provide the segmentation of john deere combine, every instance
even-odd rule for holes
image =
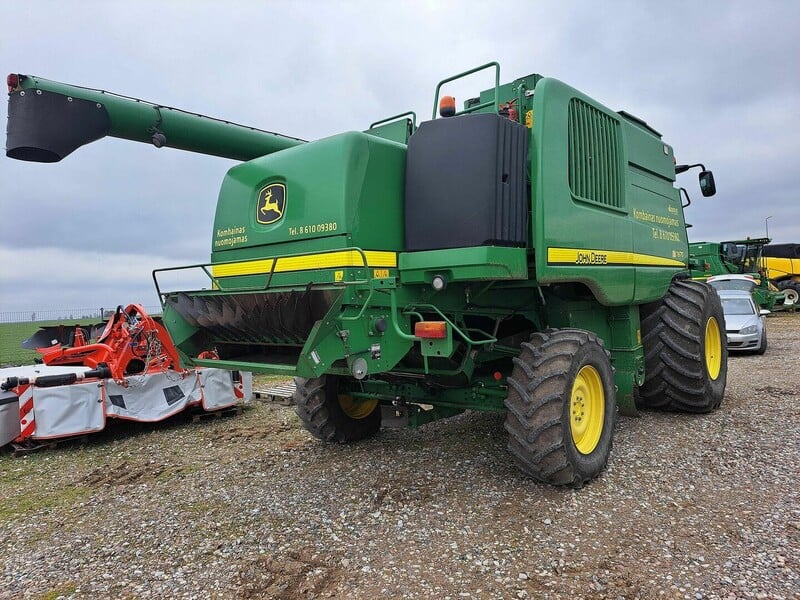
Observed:
[[[110,135],[245,160],[230,170],[222,183],[212,237],[210,263],[153,272],[167,327],[186,362],[297,377],[296,412],[311,433],[326,441],[350,442],[377,434],[381,426],[417,425],[470,410],[505,411],[510,453],[524,473],[551,484],[579,486],[599,474],[608,460],[617,408],[630,415],[640,406],[695,412],[711,412],[723,401],[727,367],[723,314],[716,294],[706,285],[685,278],[689,254],[682,207],[677,188],[673,150],[650,125],[626,112],[615,112],[560,81],[534,74],[501,84],[499,64],[489,63],[438,83],[432,119],[417,126],[414,112],[376,122],[365,132],[348,132],[309,143],[99,91],[67,86],[30,76],[11,75],[7,155],[27,160],[56,161],[86,142]],[[459,112],[452,97],[439,98],[444,84],[484,69],[492,71],[495,85],[467,101]],[[209,278],[205,289],[174,290],[167,281],[181,270],[200,270]],[[706,197],[715,192],[712,173],[702,170],[699,186]],[[199,358],[200,352],[215,347],[219,360]]]
[[[748,276],[755,284],[751,292],[755,301],[761,307],[771,311],[785,309],[785,300],[790,304],[796,304],[800,287],[800,281],[795,291],[791,286],[791,280],[787,279],[782,282],[778,280],[773,281],[773,269],[767,269],[765,264],[768,260],[763,254],[769,246],[770,238],[750,238],[743,240],[736,240],[721,242],[695,242],[689,244],[691,274],[693,279],[703,281],[713,276],[724,275]],[[781,273],[776,269],[776,274],[785,277],[786,273]]]

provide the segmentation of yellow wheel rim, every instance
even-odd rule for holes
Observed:
[[[717,321],[714,317],[710,317],[707,322],[705,330],[705,361],[708,374],[712,380],[716,380],[720,374],[722,361],[722,344],[719,325]]]
[[[351,395],[341,394],[337,396],[339,404],[344,413],[349,417],[355,419],[363,419],[369,416],[373,411],[378,403],[378,399],[373,399],[356,402]]]
[[[605,407],[605,396],[601,378],[597,370],[588,364],[581,368],[576,377],[572,388],[570,406],[570,427],[573,442],[580,453],[587,455],[594,451],[598,444],[603,430]]]

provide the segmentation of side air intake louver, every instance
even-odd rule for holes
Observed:
[[[619,123],[612,117],[583,101],[573,98],[569,105],[568,129],[569,157],[569,184],[573,195],[580,199],[622,209],[621,152],[619,138]]]

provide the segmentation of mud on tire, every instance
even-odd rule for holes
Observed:
[[[294,395],[295,411],[305,427],[311,434],[323,441],[345,443],[360,440],[373,436],[379,431],[381,424],[381,409],[378,401],[355,404],[349,396],[339,393],[339,377],[330,375],[312,379],[294,378],[296,389]]]
[[[510,390],[504,404],[508,410],[505,427],[509,434],[508,448],[519,468],[534,479],[550,484],[580,487],[598,475],[606,465],[611,448],[616,409],[614,377],[609,355],[600,339],[585,330],[561,329],[535,333],[522,347],[520,355],[514,359],[514,370],[508,380]],[[588,393],[584,390],[586,381],[593,382]],[[586,407],[586,422],[582,422],[582,407]],[[585,404],[582,394],[587,396]]]
[[[638,402],[641,407],[697,413],[711,412],[719,407],[724,395],[727,373],[727,352],[724,317],[720,300],[713,288],[703,283],[692,281],[674,281],[661,301],[643,305],[640,310],[642,337],[645,355],[646,373],[645,381],[638,391]]]

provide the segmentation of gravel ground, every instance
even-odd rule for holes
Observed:
[[[800,598],[800,492],[796,483],[800,461],[799,361],[800,313],[769,316],[770,347],[764,356],[735,356],[730,359],[727,394],[719,412],[705,416],[653,413],[619,420],[608,471],[582,490],[557,489],[533,483],[515,470],[506,451],[502,416],[471,413],[413,430],[385,432],[373,440],[350,446],[325,446],[302,431],[292,409],[256,401],[241,416],[192,424],[183,419],[156,426],[121,425],[94,436],[86,447],[67,446],[21,458],[0,454],[0,598],[440,598]]]

